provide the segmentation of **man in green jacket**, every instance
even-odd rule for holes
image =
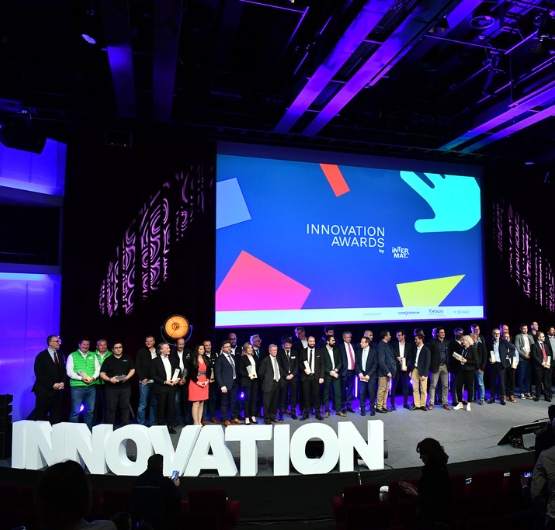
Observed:
[[[107,405],[105,391],[105,384],[102,378],[99,376],[95,383],[96,394],[94,412],[93,425],[105,423]],[[108,348],[106,339],[101,339],[96,342],[97,348],[95,354],[98,360],[101,369],[103,362],[113,353]]]
[[[90,351],[90,341],[87,339],[82,339],[79,343],[79,349],[68,356],[66,367],[67,374],[70,379],[71,401],[70,422],[78,423],[81,407],[84,407],[85,417],[85,422],[92,432],[94,410],[96,394],[96,385],[93,383],[98,379],[100,371],[100,365],[95,353]]]

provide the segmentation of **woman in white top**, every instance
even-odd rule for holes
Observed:
[[[258,387],[257,373],[259,368],[258,360],[253,356],[253,346],[249,343],[245,343],[242,350],[242,355],[239,361],[239,366],[238,370],[241,380],[244,396],[244,404],[245,424],[258,423],[255,417],[256,406]]]

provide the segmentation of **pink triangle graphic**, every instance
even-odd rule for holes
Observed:
[[[301,309],[311,290],[274,268],[246,252],[242,251],[221,284],[216,293],[216,311],[281,310],[288,310]]]

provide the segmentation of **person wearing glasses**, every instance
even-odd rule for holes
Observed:
[[[36,380],[32,389],[36,397],[36,404],[34,414],[35,421],[48,421],[52,424],[61,423],[61,410],[62,396],[64,388],[64,382],[66,378],[64,356],[58,352],[61,341],[57,335],[49,335],[46,340],[47,344],[47,349],[43,350],[36,356],[34,366],[34,372]]]
[[[517,355],[515,346],[511,343],[501,337],[501,332],[499,328],[495,328],[492,332],[493,339],[489,346],[488,350],[491,379],[490,383],[491,393],[489,403],[491,404],[495,403],[495,397],[496,391],[501,404],[506,405],[505,396],[505,371],[511,364],[514,356]]]
[[[125,426],[129,424],[129,405],[131,393],[131,388],[129,380],[135,375],[135,368],[133,360],[129,355],[123,354],[123,348],[121,342],[116,342],[112,348],[113,354],[104,361],[101,368],[100,377],[105,383],[105,389],[107,405],[106,418],[106,423],[115,425],[117,407],[120,411],[121,426]]]

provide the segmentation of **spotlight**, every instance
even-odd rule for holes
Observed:
[[[482,4],[474,10],[470,22],[470,26],[475,29],[482,30],[489,28],[495,24],[496,20],[495,16],[492,15],[489,4]]]
[[[442,34],[451,28],[450,27],[448,21],[446,17],[443,17],[441,20],[430,29],[429,33],[435,34],[436,33],[438,34]]]
[[[10,120],[2,123],[0,130],[0,142],[6,147],[30,152],[38,154],[42,153],[46,142],[46,136],[35,129],[28,123],[20,120]]]
[[[79,409],[79,413],[83,412],[85,409],[85,408],[84,404],[82,404]]]

